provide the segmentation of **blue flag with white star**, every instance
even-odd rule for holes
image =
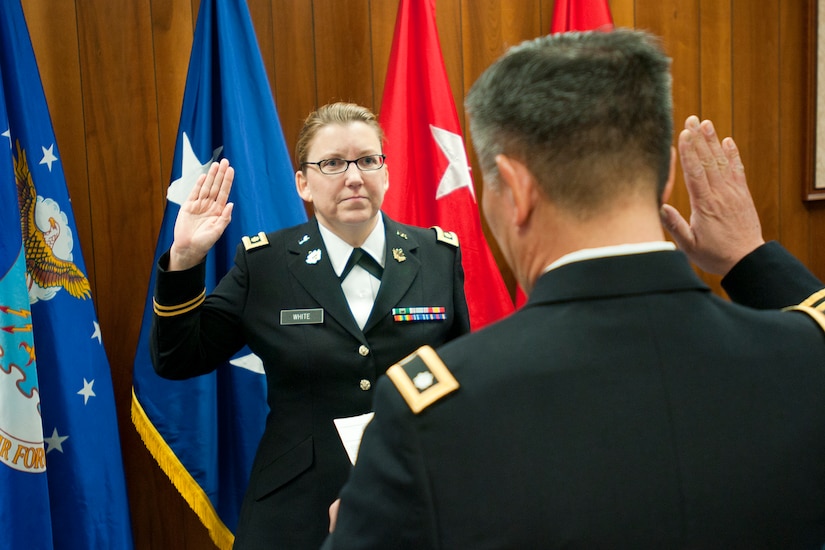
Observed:
[[[199,175],[205,173],[212,162],[226,156],[235,170],[235,179],[229,200],[234,203],[231,223],[208,256],[206,289],[209,293],[233,265],[235,251],[243,236],[276,230],[306,221],[306,213],[294,186],[294,175],[246,2],[242,0],[203,0],[200,4],[189,65],[166,207],[155,254],[155,262],[171,246],[176,215]],[[209,531],[213,540],[221,548],[231,547],[255,451],[262,435],[268,408],[266,402],[266,386],[261,361],[246,348],[213,373],[184,381],[163,380],[154,373],[149,352],[149,335],[152,323],[152,299],[155,280],[154,271],[148,289],[139,342],[134,362],[132,418],[146,446]]]
[[[4,223],[0,239],[0,488],[0,539],[7,548],[132,548],[131,529],[111,376],[92,299],[61,162],[20,0],[0,2],[0,135],[0,219]]]

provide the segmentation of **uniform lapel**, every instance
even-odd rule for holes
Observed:
[[[386,239],[386,250],[384,271],[379,291],[369,318],[363,331],[367,332],[389,313],[392,307],[396,306],[401,298],[405,295],[415,279],[421,267],[421,263],[417,253],[419,245],[415,235],[407,232],[405,227],[384,216]]]
[[[307,223],[296,228],[292,236],[288,236],[287,248],[289,252],[288,267],[296,279],[324,310],[325,315],[331,315],[349,332],[363,342],[364,337],[349,309],[345,296],[333,269],[316,221],[314,218]]]

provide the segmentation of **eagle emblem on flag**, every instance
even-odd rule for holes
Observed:
[[[86,299],[91,297],[89,281],[71,260],[71,252],[73,240],[64,215],[56,202],[49,199],[38,198],[26,156],[18,140],[17,145],[17,156],[14,160],[14,168],[21,219],[21,227],[25,251],[27,278],[31,301],[35,302],[38,298],[33,296],[34,285],[47,291],[45,296],[38,297],[50,299],[59,288],[64,288],[74,298]],[[37,217],[45,217],[48,226],[43,229],[37,223]],[[45,216],[38,216],[41,207]],[[64,257],[58,256],[58,252],[62,252]]]

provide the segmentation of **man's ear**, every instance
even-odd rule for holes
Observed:
[[[512,205],[515,225],[520,226],[525,224],[529,218],[535,205],[536,195],[536,181],[533,175],[522,162],[506,155],[500,154],[495,158],[500,177],[500,183],[508,192]]]
[[[296,189],[300,197],[306,202],[311,203],[312,201],[312,195],[308,187],[307,179],[303,171],[300,170],[295,172],[295,181]]]
[[[668,177],[660,199],[660,205],[667,203],[669,199],[675,184],[676,163],[677,157],[676,147],[671,146],[671,158]]]

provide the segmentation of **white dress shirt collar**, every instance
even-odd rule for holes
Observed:
[[[546,273],[563,265],[575,262],[592,259],[616,256],[655,252],[672,250],[676,249],[675,243],[667,241],[656,241],[652,242],[635,243],[593,248],[582,249],[565,255],[559,258],[546,267],[543,273]]]
[[[340,276],[354,248],[319,222],[319,229],[333,268],[337,276]],[[386,244],[386,239],[383,219],[383,215],[379,214],[376,225],[371,232],[361,247],[364,250],[369,253],[383,268],[385,264],[384,260]]]

